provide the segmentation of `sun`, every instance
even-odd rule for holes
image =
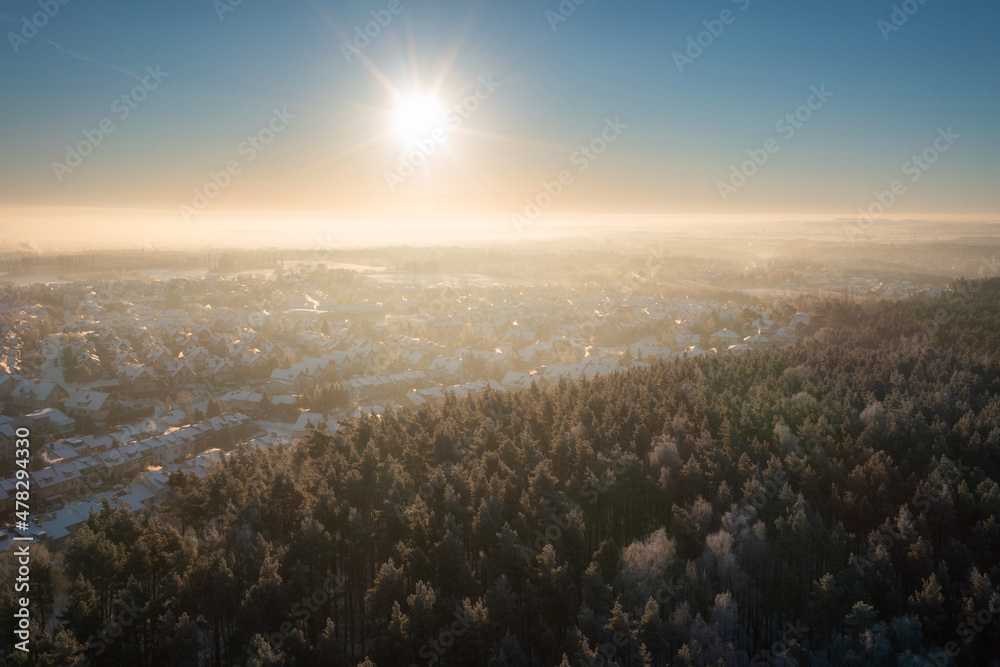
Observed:
[[[400,99],[394,114],[394,129],[400,140],[408,144],[427,138],[437,129],[445,125],[446,108],[433,95],[420,95]]]

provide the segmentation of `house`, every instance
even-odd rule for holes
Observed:
[[[143,395],[152,393],[158,391],[163,385],[151,367],[134,364],[120,366],[117,376],[120,385],[125,388],[131,393],[137,395]]]
[[[526,373],[522,373],[513,371],[508,371],[500,383],[504,388],[510,391],[529,389],[531,385],[539,376]]]
[[[316,413],[308,412],[304,412],[300,414],[293,428],[292,436],[296,439],[304,438],[310,430],[317,427],[321,424],[325,424],[327,429],[331,434],[337,432],[337,420],[331,418],[327,418],[323,415]]]
[[[453,393],[459,398],[464,398],[470,395],[484,392],[488,389],[499,392],[507,391],[500,384],[492,380],[478,380],[480,381],[471,382],[455,386],[445,388],[445,393]]]
[[[325,371],[324,366],[330,362],[325,359],[322,366],[317,363],[298,363],[291,366],[290,370],[298,373],[298,379],[304,386],[314,385],[322,381],[325,376]]]
[[[2,373],[0,376],[0,398],[8,398],[20,381],[20,378],[14,375],[7,373]]]
[[[811,316],[807,313],[800,312],[793,316],[789,322],[789,326],[795,327],[800,326],[809,326],[811,320]]]
[[[294,406],[299,398],[297,395],[289,394],[283,394],[281,395],[272,395],[270,398],[270,403],[272,406],[285,407],[289,407]]]
[[[694,334],[679,332],[676,335],[676,344],[678,347],[685,348],[696,347],[700,345],[701,341],[701,336],[698,334]]]
[[[237,410],[251,412],[256,412],[262,407],[263,396],[259,393],[254,392],[248,389],[231,391],[222,396],[217,400],[227,409]]]
[[[78,339],[70,342],[69,347],[70,353],[76,358],[78,358],[92,354],[96,356],[96,348],[93,342],[85,339]]]
[[[313,357],[304,357],[299,363],[294,365],[294,367],[302,368],[308,377],[316,382],[328,379],[328,373],[332,373],[335,366],[330,359],[322,357],[317,358]]]
[[[735,311],[729,308],[724,307],[714,312],[716,320],[720,322],[733,321],[737,320],[737,315]]]
[[[292,440],[286,435],[275,434],[256,438],[244,444],[247,452],[257,450],[266,451],[281,446],[288,446],[292,444]]]
[[[426,389],[410,392],[403,397],[401,404],[405,407],[416,409],[433,402],[444,399],[444,393],[441,387],[432,387]]]
[[[10,403],[27,411],[48,408],[55,408],[61,406],[68,396],[68,392],[56,383],[50,381],[22,379],[14,388],[9,397]]]
[[[268,382],[266,386],[269,393],[274,393],[278,394],[291,393],[305,389],[309,383],[308,377],[303,374],[302,368],[294,368],[287,369],[275,369],[271,374]]]
[[[16,372],[21,368],[20,348],[0,348],[0,371],[7,373]]]
[[[442,401],[449,394],[454,394],[457,398],[462,398],[491,389],[500,392],[506,391],[505,387],[493,380],[480,380],[459,385],[451,386],[440,386],[430,387],[410,392],[404,396],[400,403],[404,407],[417,409],[425,405],[432,404]]]
[[[127,444],[133,439],[120,432],[110,435],[106,434],[102,435],[85,435],[81,438],[77,439],[70,439],[74,445],[78,439],[80,445],[89,453],[98,453],[122,445]]]
[[[536,340],[536,333],[535,331],[519,328],[515,329],[508,329],[501,339],[509,343],[518,342],[532,342]]]
[[[599,375],[604,375],[612,373],[618,369],[620,365],[618,359],[614,358],[607,358],[587,357],[584,361],[585,366],[584,373],[584,377],[591,379]],[[669,354],[672,358],[676,353],[672,350],[665,350],[664,353]]]
[[[71,393],[64,403],[64,411],[69,415],[75,418],[86,418],[96,421],[105,421],[117,405],[117,401],[107,393],[89,390],[76,390]]]
[[[198,381],[198,377],[191,365],[183,361],[177,361],[173,362],[168,362],[166,366],[166,374],[172,384],[176,386],[187,387],[195,385]]]
[[[55,466],[50,466],[31,474],[38,497],[43,500],[51,501],[65,494],[75,493],[80,488],[82,475],[73,463],[66,463]]]
[[[431,362],[427,369],[426,374],[435,381],[446,383],[457,383],[461,382],[467,378],[468,374],[464,367],[463,362],[459,359],[453,359],[440,356]]]
[[[165,348],[159,347],[155,347],[147,352],[146,359],[147,363],[152,366],[155,371],[159,373],[165,373],[167,370],[167,364],[173,360],[172,356]]]
[[[225,345],[225,355],[229,358],[241,358],[243,354],[248,351],[245,344],[243,342],[239,341],[234,342],[226,340]]]
[[[103,370],[99,356],[94,352],[87,351],[80,355],[76,360],[77,368],[88,371],[93,376],[99,375]]]
[[[217,357],[213,357],[208,359],[205,366],[209,378],[214,382],[224,384],[231,382],[236,378],[237,370],[235,364],[229,359]]]
[[[196,373],[200,373],[206,369],[210,356],[209,352],[204,347],[192,347],[186,350],[183,354],[183,359],[186,363],[190,364]]]
[[[267,368],[268,360],[266,356],[256,351],[246,351],[240,357],[240,362],[241,366],[245,371],[256,372],[262,372]]]
[[[760,334],[754,334],[743,339],[742,345],[746,346],[749,349],[756,349],[768,343],[769,342],[768,338]]]
[[[584,377],[585,365],[581,363],[575,363],[573,364],[555,364],[548,366],[543,374],[543,378],[548,382],[556,382],[561,379],[565,379],[569,381],[576,381]]]
[[[76,424],[74,420],[55,408],[45,408],[28,414],[14,420],[12,425],[28,427],[32,433],[32,437],[40,438],[43,442],[47,442],[72,435],[76,429]]]
[[[100,500],[93,502],[94,498],[90,500],[65,507],[59,510],[52,519],[45,521],[40,524],[50,540],[57,545],[61,543],[72,534],[85,525],[92,512],[100,513],[102,509]]]
[[[713,333],[710,337],[710,342],[714,345],[724,348],[727,348],[731,345],[739,344],[743,338],[740,335],[726,328],[725,328]]]
[[[425,374],[421,371],[408,371],[389,375],[355,377],[341,383],[341,387],[352,394],[356,399],[372,399],[400,393],[418,384],[423,384],[427,379]]]
[[[150,506],[156,497],[156,493],[151,488],[145,484],[140,483],[128,487],[122,495],[118,498],[120,503],[127,505],[132,512],[137,512]]]
[[[798,336],[794,328],[790,326],[786,326],[778,329],[771,338],[774,342],[785,345],[790,344],[794,344],[797,340]]]
[[[16,428],[13,426],[11,417],[0,415],[0,457],[7,457],[9,461],[14,458],[16,435]]]
[[[139,364],[138,358],[129,350],[120,350],[115,355],[115,360],[113,365],[116,369],[126,365],[135,364]]]
[[[58,460],[67,461],[71,461],[79,458],[79,453],[71,442],[80,442],[78,438],[71,438],[66,440],[61,440],[54,442],[49,445],[49,449],[54,457]]]
[[[511,347],[506,345],[501,345],[494,349],[485,351],[479,350],[470,350],[462,348],[456,351],[463,359],[470,359],[481,363],[488,375],[501,375],[512,368],[517,358]]]

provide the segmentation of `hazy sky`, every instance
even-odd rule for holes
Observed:
[[[50,17],[40,13],[49,1],[7,0],[0,9],[4,40],[0,47],[0,231],[8,238],[30,238],[31,226],[77,221],[73,234],[100,237],[102,219],[126,225],[133,237],[192,236],[245,210],[281,221],[292,215],[339,220],[447,216],[516,233],[578,214],[797,219],[855,217],[898,181],[886,218],[997,219],[1000,130],[997,120],[1000,5],[982,0],[919,0],[896,4],[880,0],[657,2],[486,0],[242,0],[105,1],[51,0]],[[935,164],[909,162],[926,151]]]

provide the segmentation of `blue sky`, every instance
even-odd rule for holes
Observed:
[[[310,211],[324,214],[405,216],[412,212],[509,217],[570,163],[573,150],[597,137],[606,118],[619,117],[629,128],[546,214],[619,214],[814,217],[849,216],[897,178],[905,161],[932,145],[939,127],[951,127],[962,137],[899,201],[889,217],[997,219],[1000,134],[997,119],[1000,5],[979,0],[927,0],[887,41],[877,22],[890,19],[895,3],[869,0],[810,2],[743,0],[644,2],[587,0],[553,30],[546,11],[559,12],[559,1],[401,0],[401,10],[363,52],[368,64],[343,57],[342,42],[389,1],[246,0],[221,16],[211,0],[144,2],[70,0],[15,54],[8,34],[21,32],[22,17],[40,12],[38,1],[9,0],[0,13],[5,38],[0,46],[0,119],[0,207],[71,212],[76,207],[125,207],[163,211],[178,210],[214,171],[236,157],[241,140],[265,127],[275,108],[286,109],[296,118],[205,212],[252,210]],[[449,141],[396,190],[386,183],[408,148],[391,137],[392,120],[406,95],[431,91],[445,106],[464,99],[486,75],[502,83]],[[112,102],[135,87],[145,68],[158,66],[170,75],[73,171],[58,178],[52,165],[111,113]],[[723,199],[718,186],[775,132],[775,122],[805,103],[812,87],[824,85],[834,94],[738,191]],[[733,21],[680,73],[673,57],[727,9]]]

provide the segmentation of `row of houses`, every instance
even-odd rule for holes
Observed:
[[[306,356],[289,367],[276,369],[272,372],[265,387],[271,394],[289,394],[298,393],[324,382],[332,382],[340,378],[349,376],[369,366],[369,362],[380,348],[378,344],[356,339],[347,350],[326,350],[318,356]],[[315,339],[315,336],[309,336],[310,332],[300,332],[300,336],[305,333],[307,339]]]
[[[411,370],[400,373],[352,378],[341,383],[341,387],[359,399],[366,400],[381,398],[388,398],[399,394],[419,385],[425,385],[428,381],[427,375],[422,371]]]
[[[32,411],[47,408],[58,408],[68,415],[75,418],[87,418],[97,421],[103,421],[118,405],[117,400],[108,393],[89,389],[67,389],[52,380],[28,379],[5,374],[0,376],[0,399],[4,400],[9,408],[22,411]]]
[[[100,513],[107,507],[112,508],[122,506],[133,512],[139,512],[160,505],[169,488],[169,475],[175,471],[204,477],[213,466],[241,451],[267,450],[280,446],[289,446],[293,443],[287,436],[269,435],[251,439],[227,452],[214,448],[182,462],[175,462],[142,472],[133,482],[118,489],[108,489],[94,493],[84,500],[64,506],[55,511],[33,517],[25,529],[0,529],[0,552],[10,547],[15,536],[30,537],[45,542],[55,549],[64,544],[66,539],[82,527],[92,513]]]
[[[547,367],[542,375],[542,379],[546,382],[556,382],[563,379],[573,381],[584,379],[591,379],[599,375],[607,375],[619,369],[619,363],[617,359],[604,357],[590,356],[580,362],[569,364],[554,364]]]
[[[293,394],[286,394],[269,396],[265,404],[265,394],[247,388],[228,391],[217,399],[223,409],[250,413],[255,414],[268,407],[290,407],[295,405],[299,397]]]
[[[248,434],[255,427],[248,416],[237,413],[217,417],[195,424],[174,429],[161,434],[112,448],[98,450],[102,445],[80,439],[79,443],[63,442],[51,450],[62,455],[48,466],[31,474],[33,502],[56,502],[67,496],[118,481],[152,466],[159,466],[185,458],[203,449],[210,444],[232,441]],[[0,485],[0,514],[7,514],[13,508],[14,480],[4,480]]]
[[[722,329],[712,334],[710,338],[710,343],[719,349],[738,350],[749,350],[756,349],[769,343],[784,345],[792,344],[798,341],[799,331],[811,324],[811,316],[806,313],[798,313],[792,317],[787,325],[779,326],[773,321],[765,318],[757,319],[751,324],[751,328],[757,332],[745,337],[727,328]]]
[[[4,326],[0,331],[0,372],[7,373],[19,373],[21,369],[22,355],[22,350],[21,339],[17,331],[14,326]]]
[[[242,375],[264,375],[291,352],[290,348],[268,340],[252,328],[265,324],[270,316],[257,311],[235,311],[225,308],[216,311],[194,304],[182,309],[159,310],[154,300],[136,298],[126,313],[101,311],[106,299],[97,299],[94,314],[82,321],[67,324],[66,331],[75,332],[65,346],[78,367],[91,371],[90,377],[113,378],[129,393],[142,396],[161,391],[166,387],[191,387],[206,383],[215,386],[225,386],[235,381]],[[145,289],[162,288],[161,284],[155,283]]]
[[[14,322],[0,326],[0,373],[16,374],[22,372],[22,367],[27,351],[25,347],[25,339],[34,332],[36,340],[41,337],[49,323],[49,318],[44,308],[38,304],[32,304],[19,300],[22,304],[20,308],[16,306],[8,307],[6,303],[0,310],[0,314],[16,314],[17,318]]]
[[[31,432],[32,443],[43,444],[71,435],[76,431],[76,421],[55,408],[45,408],[13,417],[0,414],[0,456],[5,457],[9,460],[13,458],[14,442],[14,432],[21,427],[27,428]]]
[[[484,392],[489,389],[496,391],[505,391],[504,387],[499,383],[493,380],[481,380],[453,386],[435,386],[408,392],[399,403],[403,407],[417,409],[426,405],[430,405],[443,400],[447,395],[452,393],[461,398],[471,395]]]

